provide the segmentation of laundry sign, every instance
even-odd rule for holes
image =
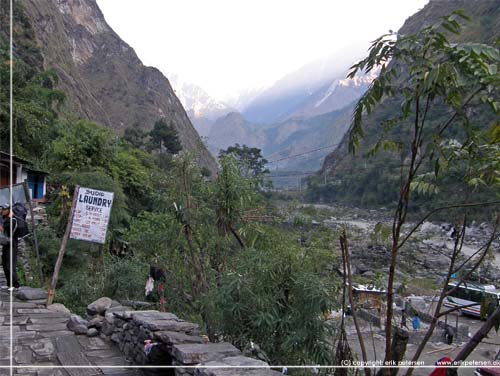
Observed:
[[[47,301],[47,307],[53,303],[59,272],[61,267],[67,244],[69,238],[102,244],[105,243],[106,236],[113,200],[114,193],[84,187],[76,186],[65,232],[61,242],[59,253],[54,268],[53,276],[48,290]]]
[[[80,240],[102,244],[105,244],[107,230],[114,196],[113,192],[108,192],[84,187],[80,187],[76,193],[76,201],[70,235],[70,238]]]

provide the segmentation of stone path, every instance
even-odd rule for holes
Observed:
[[[11,307],[9,290],[0,290],[0,367],[6,367],[0,369],[0,375],[11,375],[11,370],[14,375],[47,376],[84,376],[107,375],[139,376],[144,374],[139,370],[123,368],[101,368],[106,365],[126,366],[131,364],[119,350],[108,340],[104,340],[98,337],[77,336],[66,328],[66,324],[69,318],[69,314],[46,309],[42,301],[23,301],[15,299],[12,306],[13,340],[12,345],[13,365],[21,368],[9,369],[11,354],[10,325],[11,321],[10,313]],[[71,366],[79,365],[94,366],[93,368],[49,368],[55,366]],[[4,274],[0,269],[0,285],[4,286],[6,282]],[[23,366],[35,366],[23,368]]]

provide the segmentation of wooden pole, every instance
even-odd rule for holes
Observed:
[[[66,228],[61,244],[52,279],[49,289],[48,288],[47,306],[51,305],[53,301],[60,268],[61,266],[64,255],[71,230],[74,213],[80,186],[76,185],[72,203]]]
[[[43,285],[43,276],[42,267],[40,259],[38,242],[35,223],[31,198],[29,191],[28,184],[24,180],[23,185],[25,195],[28,205],[30,213],[33,237],[32,238],[33,247],[34,247],[37,260],[38,269],[40,284]]]

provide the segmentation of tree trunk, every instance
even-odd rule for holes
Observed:
[[[407,344],[409,339],[409,335],[408,331],[400,328],[394,327],[394,334],[391,343],[391,360],[392,364],[396,365],[403,360],[406,350]],[[400,368],[394,368],[382,368],[377,372],[376,376],[382,376],[386,373],[389,372],[391,376],[396,376]]]
[[[488,334],[493,327],[498,327],[500,324],[500,305],[488,318],[486,322],[483,325],[474,335],[460,352],[455,359],[455,361],[461,361],[466,359],[475,348]]]
[[[350,258],[345,230],[344,230],[340,237],[340,242],[343,258],[344,263],[346,267],[347,272],[348,288],[348,294],[349,302],[351,306],[352,315],[360,346],[361,349],[363,362],[366,364],[367,362],[367,356],[363,338],[357,317],[356,312],[356,308],[353,297],[352,290],[352,282],[351,265]],[[366,376],[371,376],[371,372],[370,368],[364,368],[364,372]]]

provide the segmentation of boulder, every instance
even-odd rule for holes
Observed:
[[[89,320],[88,325],[89,328],[92,327],[100,328],[101,327],[103,322],[105,319],[105,317],[104,316],[96,315],[91,319]]]
[[[106,312],[105,317],[105,319],[108,323],[113,324],[114,324],[115,317],[113,313],[110,313]]]
[[[102,297],[87,306],[86,310],[89,315],[95,315],[99,314],[103,315],[105,311],[111,308],[112,302],[111,298],[106,297]]]
[[[69,320],[67,324],[67,328],[72,331],[76,334],[87,334],[88,328],[88,321],[83,319],[81,316],[76,315],[72,314],[74,315],[71,315]]]
[[[95,328],[89,328],[87,332],[87,336],[90,337],[95,337],[99,335],[99,331]]]
[[[112,335],[114,331],[114,326],[111,324],[106,320],[104,320],[100,328],[100,332],[105,335],[108,336]]]
[[[15,295],[18,299],[26,301],[27,300],[42,300],[47,299],[47,293],[45,290],[37,288],[25,287],[20,287],[16,293]]]
[[[436,234],[441,232],[441,227],[430,222],[425,221],[422,225],[421,224],[420,231],[421,233],[430,234]]]
[[[63,313],[69,315],[71,314],[71,311],[62,304],[58,303],[54,303],[48,306],[47,305],[47,310],[54,312],[61,313]]]

